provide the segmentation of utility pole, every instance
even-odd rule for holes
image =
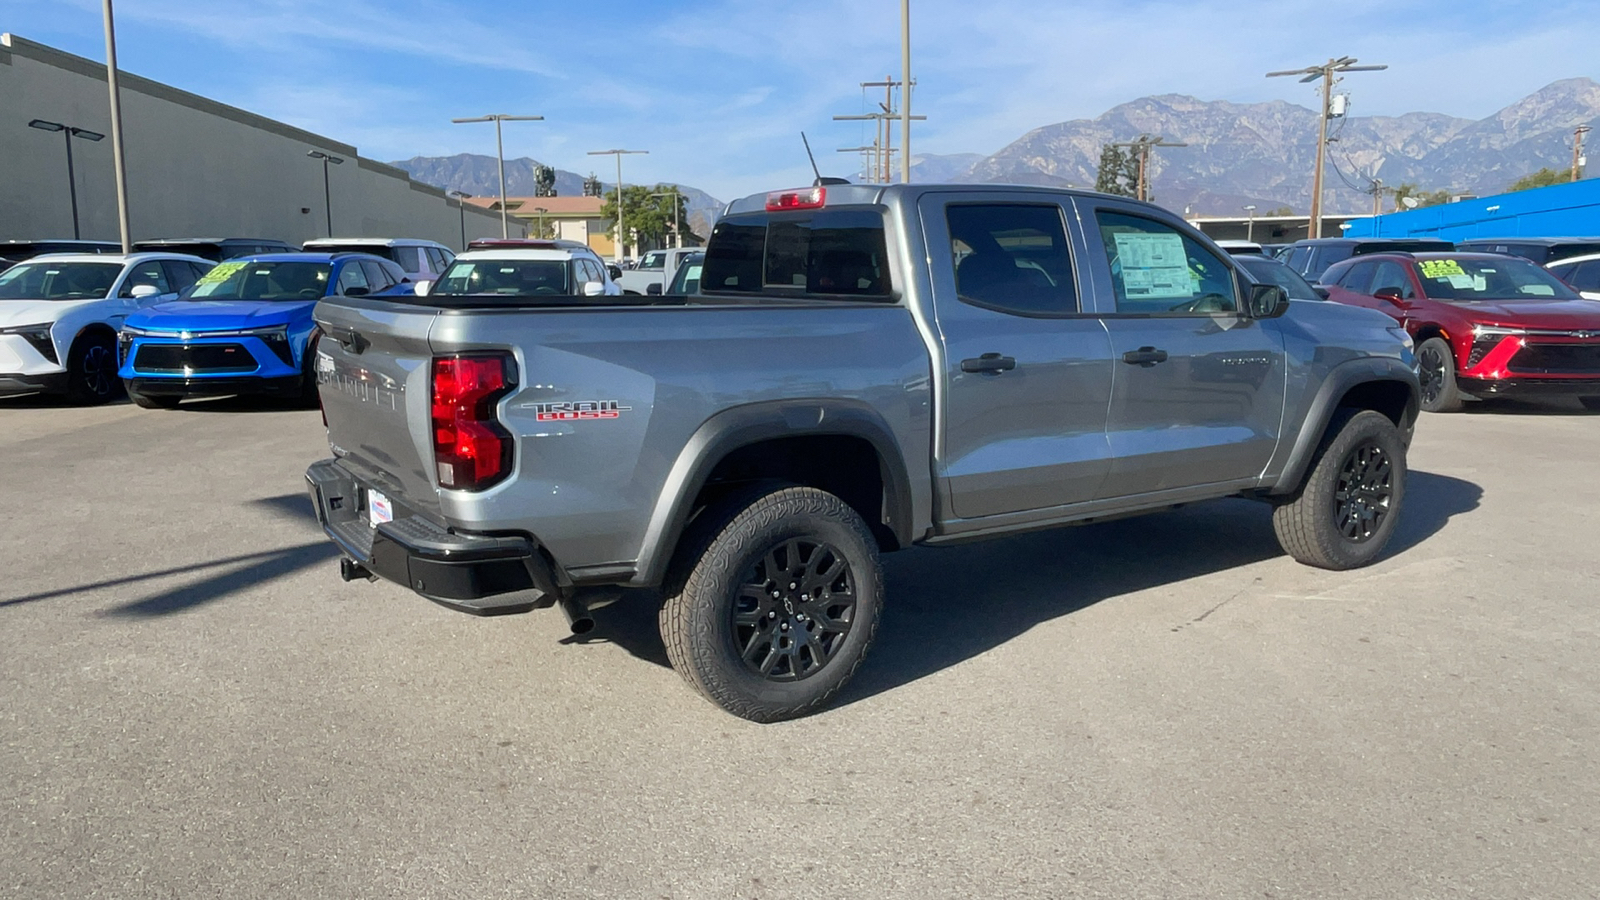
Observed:
[[[1246,241],[1253,241],[1253,222],[1256,208],[1256,205],[1253,204],[1242,207],[1248,213]]]
[[[524,116],[501,114],[491,114],[477,117],[454,118],[450,121],[456,124],[492,121],[495,123],[500,187],[500,208],[502,227],[502,238],[509,238],[507,219],[507,204],[502,132],[502,121],[542,121],[544,116]]]
[[[603,151],[590,151],[587,155],[615,155],[617,170],[616,197],[617,240],[614,249],[613,260],[615,265],[621,265],[623,246],[626,238],[626,233],[624,229],[624,218],[622,187],[622,156],[633,154],[648,154],[649,151],[643,150],[612,149]]]
[[[1138,157],[1138,171],[1136,191],[1137,199],[1147,202],[1149,195],[1148,186],[1149,176],[1148,167],[1151,150],[1156,147],[1187,147],[1187,143],[1177,142],[1167,142],[1164,137],[1159,136],[1152,138],[1148,135],[1143,135],[1131,142],[1114,143],[1113,146],[1132,148]]]
[[[901,167],[902,183],[910,183],[911,151],[910,124],[913,118],[911,114],[911,90],[914,83],[911,76],[910,21],[910,0],[901,1],[902,61],[901,145],[902,163]]]
[[[1370,186],[1367,192],[1373,197],[1373,214],[1375,217],[1381,215],[1382,196],[1387,192],[1381,179],[1373,178]]]
[[[1297,70],[1290,70],[1267,73],[1266,77],[1275,77],[1301,75],[1300,83],[1307,83],[1321,79],[1321,113],[1314,169],[1309,228],[1309,237],[1314,238],[1321,237],[1322,201],[1324,174],[1324,160],[1327,150],[1327,124],[1331,116],[1332,88],[1342,79],[1335,76],[1340,73],[1356,71],[1377,71],[1386,69],[1387,65],[1356,66],[1356,58],[1346,56],[1338,59],[1329,59],[1326,64],[1311,66]]]
[[[131,252],[131,233],[123,139],[118,68],[116,57],[115,34],[112,0],[103,0],[103,22],[107,55],[107,73],[111,126],[112,151],[117,198],[121,248],[124,254]]]
[[[904,139],[909,120],[925,120],[927,116],[911,116],[904,101],[910,96],[903,81],[898,81],[889,76],[882,81],[860,83],[861,88],[880,87],[885,88],[885,100],[879,104],[880,112],[860,115],[833,115],[834,121],[874,121],[875,133],[873,147],[840,152],[856,152],[861,149],[872,149],[871,177],[868,183],[887,183],[892,181],[893,157],[896,149],[893,145],[892,122],[897,118],[901,120],[902,146],[898,149],[904,154]],[[897,112],[895,108],[893,91],[896,87],[902,88],[902,102]],[[903,171],[901,181],[909,181],[908,175]],[[902,158],[902,167],[909,164]]]
[[[1589,125],[1580,125],[1574,131],[1574,140],[1573,155],[1571,167],[1571,182],[1580,180],[1580,169],[1583,161],[1582,150],[1583,135],[1592,130]]]
[[[864,155],[862,174],[868,175],[867,182],[872,184],[877,166],[877,158],[878,144],[848,148],[839,148],[837,152],[854,153],[859,153]]]

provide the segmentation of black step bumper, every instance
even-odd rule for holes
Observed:
[[[463,534],[439,525],[394,504],[394,520],[371,526],[366,513],[367,488],[333,459],[313,463],[306,472],[307,487],[320,525],[351,562],[376,576],[407,587],[426,598],[453,609],[482,616],[518,613],[553,604],[562,592],[563,580],[534,539],[524,536]],[[360,572],[346,562],[343,572]]]

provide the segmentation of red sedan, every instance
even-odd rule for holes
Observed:
[[[1382,253],[1356,257],[1329,268],[1321,278],[1333,301],[1379,309],[1400,321],[1415,340],[1424,411],[1457,411],[1467,397],[1578,395],[1586,407],[1600,410],[1600,301],[1586,300],[1541,267],[1520,258],[1491,254],[1442,252],[1438,253]]]

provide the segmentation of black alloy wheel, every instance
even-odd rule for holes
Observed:
[[[1447,362],[1438,348],[1425,343],[1417,354],[1422,405],[1427,409],[1437,405],[1445,387],[1445,377],[1444,368]]]
[[[1355,543],[1364,543],[1378,533],[1390,512],[1393,496],[1393,463],[1378,441],[1369,439],[1350,449],[1343,459],[1334,491],[1334,514],[1338,529],[1346,539]]]
[[[853,625],[856,602],[855,582],[849,562],[829,543],[793,537],[768,551],[746,576],[733,607],[733,631],[736,647],[747,669],[769,681],[788,682],[807,678],[824,668],[845,641]]]

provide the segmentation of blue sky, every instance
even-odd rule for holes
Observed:
[[[571,171],[612,173],[612,161],[585,152],[622,146],[651,152],[626,158],[624,180],[694,184],[724,199],[810,180],[798,132],[806,131],[826,173],[849,174],[856,161],[835,149],[871,142],[862,125],[830,119],[867,110],[859,84],[899,72],[899,0],[497,0],[118,0],[118,45],[121,68],[353,144],[377,160],[495,150],[491,125],[449,125],[449,118],[496,112],[545,115],[545,122],[507,125],[506,156],[530,156]],[[1262,77],[1269,70],[1297,68],[1346,54],[1391,68],[1347,80],[1357,116],[1427,110],[1479,119],[1559,78],[1595,75],[1600,26],[1591,1],[1515,4],[1496,0],[1211,2],[991,0],[912,0],[915,111],[930,118],[912,128],[915,152],[994,152],[1036,126],[1099,114],[1118,103],[1153,93],[1182,93],[1208,100],[1317,102],[1311,86]],[[0,0],[0,29],[97,60],[104,58],[99,0]]]

